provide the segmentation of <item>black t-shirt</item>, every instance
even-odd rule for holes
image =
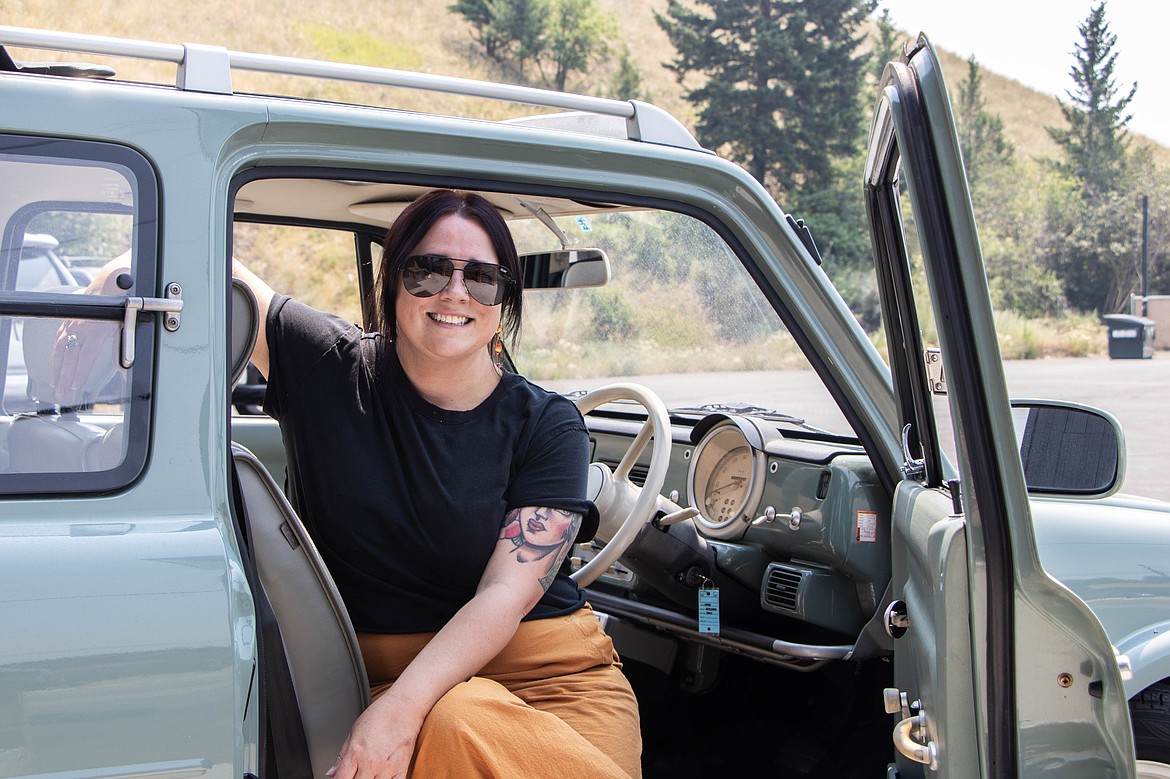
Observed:
[[[403,372],[392,347],[385,349],[383,337],[279,295],[271,305],[267,325],[271,364],[264,409],[279,421],[288,461],[287,492],[335,580],[357,631],[395,633],[438,631],[472,595],[499,537],[503,517],[510,509],[541,505],[585,514],[580,540],[590,538],[597,527],[596,509],[587,498],[588,434],[578,409],[569,401],[506,371],[493,393],[475,409],[463,412],[440,409],[421,398]],[[585,597],[568,575],[567,563],[525,620],[560,615],[580,609]]]

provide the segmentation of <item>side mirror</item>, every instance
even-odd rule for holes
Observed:
[[[555,251],[526,253],[520,257],[523,269],[525,290],[597,287],[606,285],[611,277],[608,257],[602,249],[572,249]]]
[[[1116,493],[1125,478],[1124,435],[1117,419],[1102,410],[1070,402],[1028,399],[1011,401],[1013,422],[1022,462],[1026,486],[1030,494],[1091,498],[1103,497]]]

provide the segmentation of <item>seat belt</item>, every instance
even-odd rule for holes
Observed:
[[[300,715],[300,710],[277,619],[261,583],[252,551],[251,533],[244,504],[235,457],[231,460],[233,501],[237,536],[246,566],[246,575],[252,591],[258,621],[257,640],[261,674],[259,694],[261,705],[259,711],[259,779],[312,779],[312,770],[307,741]]]

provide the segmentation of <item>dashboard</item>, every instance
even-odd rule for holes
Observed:
[[[889,504],[862,446],[841,437],[785,429],[763,418],[721,413],[705,416],[691,425],[679,417],[672,418],[672,444],[662,506],[694,509],[692,518],[666,525],[654,521],[644,528],[619,562],[588,589],[593,606],[696,640],[704,640],[782,664],[803,664],[852,655],[861,631],[879,613],[890,577]],[[615,467],[642,425],[640,420],[592,414],[587,417],[596,461]],[[717,637],[703,621],[702,590],[719,590]],[[577,559],[588,560],[591,550],[583,547]],[[638,481],[638,465],[630,475]]]

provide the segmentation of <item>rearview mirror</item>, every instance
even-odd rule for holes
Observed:
[[[610,281],[610,264],[607,256],[602,249],[571,249],[555,251],[526,253],[520,256],[524,274],[524,289],[549,289],[601,287]]]
[[[1103,497],[1114,493],[1120,488],[1124,477],[1124,436],[1118,421],[1107,413],[1096,408],[1068,402],[1030,399],[1011,401],[1013,420],[1028,492],[1034,494],[1080,497]]]

